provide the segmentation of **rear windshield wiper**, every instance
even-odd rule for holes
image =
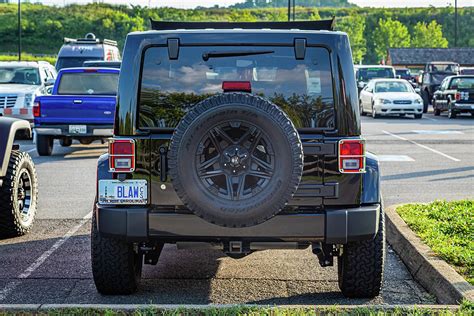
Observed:
[[[203,53],[202,58],[204,61],[208,61],[211,58],[232,57],[258,55],[269,54],[271,54],[275,52],[270,50],[255,51],[257,50],[252,50],[250,51],[214,51]]]

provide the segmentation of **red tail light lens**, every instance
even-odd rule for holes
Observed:
[[[35,102],[33,108],[33,116],[36,117],[40,117],[41,115],[40,102]]]
[[[365,144],[364,140],[360,139],[352,139],[350,140],[343,140],[339,141],[339,157],[338,161],[339,165],[339,171],[342,173],[361,173],[365,172]]]
[[[455,97],[456,101],[460,101],[461,99],[461,95],[458,91],[455,95]]]
[[[224,92],[231,92],[235,91],[246,92],[251,92],[251,83],[247,81],[224,81],[222,84],[222,88]]]
[[[132,139],[109,139],[109,171],[114,172],[129,173],[135,171],[135,141]]]

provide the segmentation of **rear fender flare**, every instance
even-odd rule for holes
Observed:
[[[366,172],[363,174],[362,185],[361,204],[372,204],[381,202],[380,181],[379,160],[378,162],[377,156],[369,152],[366,155]]]
[[[0,178],[5,177],[7,170],[14,141],[16,133],[21,130],[26,132],[27,136],[31,137],[32,134],[30,124],[28,121],[19,119],[3,117],[0,120],[0,154],[0,163]]]

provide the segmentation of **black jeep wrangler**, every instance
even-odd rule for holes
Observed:
[[[97,192],[92,229],[92,269],[97,290],[104,294],[126,294],[136,291],[140,280],[142,264],[156,264],[165,242],[188,247],[214,246],[233,258],[240,258],[260,249],[302,249],[310,247],[322,266],[331,266],[337,256],[340,290],[347,297],[372,297],[378,295],[381,287],[384,261],[384,216],[380,191],[379,167],[376,157],[366,152],[361,133],[357,91],[349,42],[347,34],[333,31],[334,20],[310,22],[212,23],[152,22],[153,31],[132,33],[126,39],[120,76],[114,138],[110,140],[109,153],[99,157]]]

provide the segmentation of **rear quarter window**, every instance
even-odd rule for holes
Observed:
[[[139,128],[175,128],[184,114],[198,102],[218,93],[223,93],[222,86],[223,81],[241,81],[250,82],[253,94],[269,99],[285,111],[297,128],[334,129],[335,123],[334,97],[329,52],[323,47],[307,47],[305,60],[296,60],[293,47],[279,47],[213,46],[187,47],[180,47],[178,60],[169,60],[167,47],[150,47],[144,52],[139,98]],[[261,54],[233,56],[229,53],[249,52],[250,51],[266,52]],[[205,58],[210,53],[224,56]]]
[[[118,73],[100,73],[98,72],[94,73],[63,73],[60,80],[57,92],[60,95],[116,95],[118,87]]]

